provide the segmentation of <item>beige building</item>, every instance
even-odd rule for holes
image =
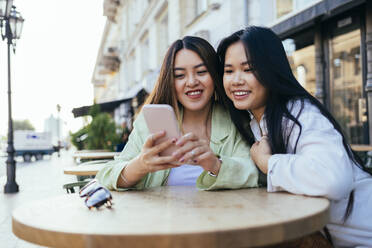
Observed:
[[[144,99],[144,94],[151,91],[157,78],[164,55],[170,44],[177,39],[187,35],[199,36],[208,40],[212,45],[217,46],[220,40],[232,32],[245,26],[247,13],[241,10],[247,9],[248,1],[238,0],[139,0],[104,0],[104,15],[108,17],[101,43],[92,80],[94,87],[95,103],[105,103],[123,101],[119,105],[112,104],[115,118],[118,124],[131,118],[136,108]]]
[[[138,105],[143,101],[146,94],[151,91],[155,82],[165,53],[170,44],[177,39],[187,35],[195,35],[207,39],[215,48],[222,38],[249,24],[267,26],[273,29],[283,41],[293,72],[303,87],[325,104],[339,122],[352,143],[359,144],[369,144],[372,137],[372,128],[369,121],[372,117],[372,83],[372,1],[361,0],[194,0],[104,0],[104,14],[107,20],[92,79],[95,99],[105,110],[113,113],[118,124],[131,118]]]

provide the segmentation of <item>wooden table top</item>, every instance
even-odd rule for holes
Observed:
[[[174,247],[230,247],[247,247],[268,245],[281,242],[300,237],[321,229],[325,226],[329,218],[329,200],[321,198],[314,198],[284,193],[267,193],[265,189],[254,189],[228,190],[208,192],[198,190],[194,187],[186,186],[165,186],[142,191],[113,192],[113,209],[101,208],[97,210],[89,210],[84,204],[84,200],[76,194],[71,194],[43,200],[19,207],[12,214],[13,233],[20,238],[30,242],[46,246],[57,247],[155,247],[169,248]]]
[[[362,145],[352,144],[351,147],[354,151],[358,151],[362,152],[367,151],[372,151],[372,145]]]
[[[75,158],[78,158],[83,160],[90,159],[111,159],[120,154],[120,152],[91,152],[85,153],[82,152],[73,154],[74,159]]]
[[[82,165],[65,167],[64,170],[64,174],[74,175],[81,176],[95,176],[99,170],[105,166],[105,163],[100,163],[102,164],[94,164]]]

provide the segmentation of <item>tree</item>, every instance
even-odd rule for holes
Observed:
[[[30,121],[26,119],[27,120],[14,120],[13,123],[13,130],[28,130],[35,131],[35,130],[34,126],[30,123]]]

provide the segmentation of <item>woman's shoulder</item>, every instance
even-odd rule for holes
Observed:
[[[329,128],[333,128],[333,126],[326,116],[323,115],[318,107],[309,100],[307,99],[295,99],[297,100],[293,100],[288,103],[287,107],[291,114],[300,122],[303,127],[316,128],[320,127]]]
[[[290,100],[287,105],[287,108],[291,114],[295,117],[301,118],[305,118],[311,116],[313,117],[318,116],[323,116],[320,111],[318,107],[311,102],[310,100],[306,99],[293,99],[295,100]]]

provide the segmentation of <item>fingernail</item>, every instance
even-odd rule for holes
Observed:
[[[178,161],[182,163],[185,161],[184,158],[183,158]]]

